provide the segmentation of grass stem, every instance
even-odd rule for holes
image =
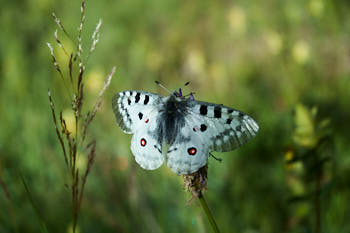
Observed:
[[[208,219],[213,230],[213,232],[218,233],[220,232],[213,216],[211,213],[209,208],[206,202],[202,193],[200,193],[200,195],[198,197],[200,201],[202,207],[204,211],[205,212]]]

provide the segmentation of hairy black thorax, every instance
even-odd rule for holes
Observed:
[[[187,114],[186,105],[187,107],[187,99],[183,98],[176,97],[176,94],[171,94],[168,99],[164,103],[164,108],[160,112],[160,114],[157,120],[159,122],[157,130],[158,137],[158,141],[161,145],[165,143],[170,146],[174,143],[174,141],[180,133],[181,129],[185,126],[185,118]]]

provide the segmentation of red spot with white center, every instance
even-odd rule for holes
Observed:
[[[193,147],[192,147],[188,149],[188,154],[193,156],[194,155],[197,153],[197,149]]]
[[[143,137],[140,141],[141,146],[144,146],[142,147],[146,146],[147,143],[145,139]]]

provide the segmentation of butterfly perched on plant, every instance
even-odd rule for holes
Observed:
[[[157,94],[133,90],[120,92],[115,95],[112,100],[112,106],[116,119],[117,123],[124,132],[130,134],[134,134],[131,141],[131,150],[137,163],[143,168],[149,170],[153,170],[158,168],[165,162],[172,171],[178,174],[190,174],[196,172],[202,167],[206,165],[211,151],[224,152],[231,151],[245,144],[257,134],[259,127],[255,121],[249,116],[242,112],[226,106],[194,100],[192,92],[189,97],[183,96],[180,88],[178,92],[176,91],[165,97]]]

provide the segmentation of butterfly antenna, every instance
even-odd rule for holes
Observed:
[[[189,96],[190,96],[190,99],[193,100],[194,100],[194,98],[193,94],[195,94],[195,92],[192,92],[184,96],[185,98]],[[189,85],[190,83],[190,81],[189,81],[185,83],[184,86],[184,87]]]
[[[196,94],[196,92],[192,92],[190,93],[185,95],[184,97],[186,97]]]
[[[220,162],[222,162],[222,159],[220,158],[215,157],[212,153],[209,153],[210,157],[211,156],[216,160]]]
[[[158,86],[162,88],[170,94],[173,93],[158,81],[155,81],[155,82]]]

